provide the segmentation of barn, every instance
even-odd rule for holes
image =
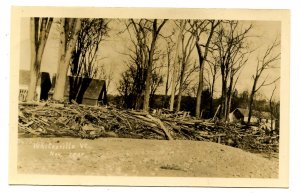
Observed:
[[[92,106],[100,104],[106,104],[107,102],[106,84],[105,80],[94,79],[88,78],[82,78],[82,83],[78,93],[77,100],[78,103]],[[68,76],[67,80],[66,81],[66,85],[64,95],[65,100],[69,100],[70,98],[70,83],[71,85],[73,80],[72,76]]]
[[[238,108],[234,109],[229,115],[229,121],[232,122],[246,122],[248,121],[249,111],[248,109]],[[254,111],[253,111],[250,122],[253,123],[257,123],[259,120],[257,116],[257,113]]]

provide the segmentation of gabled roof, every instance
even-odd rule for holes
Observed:
[[[105,88],[105,80],[93,79],[92,80],[89,85],[89,86],[85,92],[84,96],[82,97],[86,99],[91,99],[98,100],[100,94],[103,88],[104,86]]]
[[[237,107],[234,111],[238,110],[244,117],[248,117],[249,111],[248,109],[238,108]]]
[[[85,92],[84,93],[83,98],[86,99],[98,100],[102,90],[105,89],[106,89],[106,84],[105,80],[93,79],[92,78],[90,83],[89,83],[87,88]],[[66,85],[65,89],[64,94],[65,97],[69,97],[70,85],[70,81],[71,76],[68,76],[67,80],[66,78]],[[89,78],[85,78],[83,79],[87,79]],[[78,78],[82,79],[81,77]]]

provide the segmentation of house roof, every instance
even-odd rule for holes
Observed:
[[[258,118],[271,119],[271,114],[270,112],[260,111],[253,110],[252,112],[252,116],[254,116]],[[245,117],[248,117],[249,115],[249,111],[248,109],[240,108],[236,108],[233,112],[237,110]]]
[[[105,80],[93,79],[92,79],[88,86],[88,87],[84,93],[83,98],[86,99],[98,100],[98,99],[103,88],[105,89],[106,85],[106,84]],[[67,97],[69,96],[70,87],[70,83],[69,80],[71,76],[67,76],[70,77],[66,79],[66,85],[64,93],[64,96]]]
[[[98,100],[100,94],[102,90],[105,85],[105,80],[93,79],[92,78],[91,84],[90,82],[89,86],[85,92],[83,98],[88,99],[93,99]]]
[[[244,117],[248,117],[249,111],[248,109],[238,108],[237,107],[234,111],[238,110]]]

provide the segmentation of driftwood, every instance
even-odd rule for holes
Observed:
[[[261,129],[235,124],[219,123],[215,123],[208,120],[199,120],[189,117],[183,111],[182,117],[165,109],[157,110],[155,114],[151,115],[145,112],[139,111],[118,109],[112,106],[90,106],[74,104],[63,104],[50,101],[41,105],[37,103],[19,103],[19,135],[45,137],[78,137],[92,139],[100,137],[118,137],[151,139],[186,140],[209,141],[229,145],[250,151],[257,152],[268,152],[273,151],[278,152],[279,144],[279,133],[265,132]]]
[[[167,139],[172,140],[173,140],[173,138],[167,129],[161,121],[157,118],[155,118],[148,114],[147,117],[151,120],[152,120],[157,123],[164,132],[166,134],[167,138]]]
[[[215,120],[220,109],[221,105],[219,105],[213,117],[213,120]]]

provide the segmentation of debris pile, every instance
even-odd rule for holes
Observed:
[[[186,113],[175,114],[170,112],[159,112],[155,111],[150,114],[139,111],[120,109],[110,106],[106,107],[102,106],[88,106],[75,104],[65,104],[50,102],[45,103],[20,103],[19,106],[18,132],[20,137],[31,137],[35,136],[42,137],[77,137],[91,139],[102,137],[113,137],[128,138],[168,140],[187,140],[208,141],[215,142],[239,148],[253,152],[278,152],[279,142],[279,136],[275,133],[267,133],[261,129],[253,128],[235,124],[229,124],[213,121],[197,120],[191,117]]]

